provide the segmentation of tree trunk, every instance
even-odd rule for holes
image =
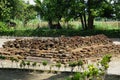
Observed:
[[[88,0],[88,4],[87,2],[88,6],[88,29],[93,29],[94,28],[93,24],[94,22],[94,18],[90,9],[91,9],[92,0]]]
[[[82,28],[84,31],[85,27],[82,15],[80,15],[80,17],[82,25]]]
[[[58,21],[57,25],[57,29],[62,29],[60,22]]]
[[[94,20],[93,16],[89,15],[88,18],[88,29],[94,29],[94,24],[93,26]]]
[[[52,23],[52,20],[50,18],[48,21],[48,25],[51,30],[53,25]]]
[[[84,11],[83,17],[84,15],[84,22],[85,30],[87,30],[87,26],[88,28],[87,24],[85,12]]]

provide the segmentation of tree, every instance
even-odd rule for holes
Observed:
[[[64,68],[66,72],[67,64],[64,64]]]
[[[113,3],[113,4],[115,11],[115,18],[119,20],[120,20],[120,1],[118,0],[114,0]]]
[[[42,63],[44,67],[45,70],[45,66],[46,66],[48,62],[47,61],[43,61]]]
[[[58,69],[59,70],[60,70],[61,64],[62,63],[57,63],[56,66]]]
[[[80,70],[80,68],[83,64],[83,62],[84,61],[80,60],[77,62],[78,70]]]
[[[30,61],[27,61],[26,65],[28,66],[28,70],[30,66]]]
[[[59,24],[60,26],[60,22],[61,18],[64,18],[67,23],[70,19],[80,19],[81,21],[83,30],[94,29],[94,21],[95,17],[105,17],[109,18],[113,17],[113,14],[114,10],[111,2],[113,1],[111,0],[43,0],[43,2],[42,2],[39,0],[35,0],[36,4],[36,9],[38,13],[39,13],[44,20],[47,20],[50,28],[54,27],[53,22],[56,22],[58,26]]]
[[[1,21],[5,21],[9,19],[10,19],[10,12],[12,8],[13,7],[8,7],[9,4],[7,0],[1,0],[0,3],[0,19]]]
[[[21,19],[23,22],[24,28],[28,22],[29,21],[32,19],[35,19],[37,15],[37,11],[36,13],[35,8],[33,5],[27,4],[25,2],[24,6],[23,11],[21,15]]]
[[[8,22],[12,19],[16,19],[24,21],[23,22],[24,26],[26,26],[27,22],[32,19],[35,19],[37,14],[37,12],[35,10],[34,6],[29,4],[30,3],[25,3],[25,1],[23,0],[1,0],[0,3],[0,21]]]
[[[53,63],[51,66],[50,64],[50,72],[52,72],[52,68],[54,67]]]
[[[95,17],[101,16],[102,17],[108,17],[108,18],[112,17],[113,12],[113,8],[111,4],[111,0],[107,1],[109,0],[70,0],[71,2],[71,4],[69,10],[69,15],[68,13],[69,17],[76,19],[79,19],[80,18],[82,25],[83,30],[94,29],[94,21]]]
[[[11,67],[13,67],[13,63],[16,62],[16,67],[18,67],[17,62],[18,64],[19,60],[13,57],[10,57],[11,63],[12,61]]]
[[[18,68],[18,64],[19,60],[15,58],[14,60],[16,64],[17,69]]]
[[[70,62],[69,65],[71,67],[71,71],[72,73],[74,69],[77,65],[77,63],[76,62]]]
[[[14,19],[21,15],[22,10],[21,6],[22,8],[23,6],[24,1],[22,0],[1,0],[0,3],[0,20],[2,21],[6,21],[12,19]]]
[[[37,62],[33,62],[32,66],[34,67],[37,66]]]
[[[62,28],[60,22],[61,19],[64,15],[66,9],[65,4],[66,1],[64,0],[43,0],[43,2],[42,2],[39,0],[35,0],[36,6],[36,12],[37,10],[40,16],[41,14],[41,18],[48,21],[49,27],[52,28],[56,28],[61,29]],[[52,23],[55,22],[55,24]]]
[[[26,64],[24,60],[22,60],[20,64],[20,68],[24,67],[25,69]]]

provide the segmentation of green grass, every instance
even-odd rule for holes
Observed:
[[[88,36],[100,34],[104,34],[109,37],[112,38],[119,38],[120,36],[120,29],[117,24],[119,23],[115,22],[106,22],[108,23],[104,22],[105,23],[101,22],[95,22],[95,29],[93,30],[89,30],[83,31],[80,24],[79,23],[81,22],[70,22],[69,25],[70,28],[68,30],[65,25],[63,28],[63,29],[58,30],[52,29],[52,30],[46,27],[37,28],[37,24],[40,22],[38,20],[34,20],[30,21],[26,27],[23,27],[22,22],[18,21],[20,20],[15,20],[16,24],[17,22],[17,26],[14,30],[14,28],[7,28],[3,22],[0,22],[0,36],[30,36],[45,37],[55,37],[63,35],[68,36]],[[47,23],[45,22],[40,23],[41,26],[47,26]],[[115,25],[112,25],[113,24]]]
[[[110,21],[106,22],[100,21],[95,21],[95,28],[101,30],[107,30],[120,29],[120,25],[118,23],[120,22],[116,21]]]

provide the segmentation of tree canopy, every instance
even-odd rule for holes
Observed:
[[[18,19],[24,21],[35,18],[37,14],[37,13],[34,8],[34,6],[29,4],[30,3],[25,3],[24,0],[1,0],[0,3],[0,21],[6,21],[12,19]]]
[[[94,29],[94,20],[96,17],[111,18],[115,18],[119,19],[120,17],[120,1],[118,0],[34,0],[36,4],[34,5],[30,5],[29,2],[27,3],[26,4],[24,0],[1,0],[0,3],[0,21],[4,21],[12,19],[18,19],[23,21],[25,25],[31,19],[37,18],[35,17],[38,15],[40,15],[42,19],[48,21],[49,27],[52,28],[58,26],[60,29],[61,27],[61,26],[60,22],[63,18],[65,22],[67,22],[72,19],[76,19],[81,21],[83,30]]]
[[[39,0],[35,0],[36,4],[36,10],[39,12],[43,19],[47,20],[50,23],[48,24],[52,24],[52,21],[58,22],[63,18],[67,21],[69,21],[71,19],[80,19],[82,24],[82,28],[85,29],[94,29],[94,21],[95,17],[105,17],[109,18],[113,17],[114,11],[112,0],[43,0],[43,2],[42,2]],[[119,2],[118,0],[117,4]]]

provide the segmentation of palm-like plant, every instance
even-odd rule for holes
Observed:
[[[36,65],[37,67],[37,62],[33,62],[32,66],[33,66],[34,69]]]
[[[12,61],[11,67],[13,67],[14,59],[14,57],[10,57],[11,63]]]
[[[80,60],[77,62],[78,70],[80,70],[80,67],[83,66],[83,62],[84,61]]]
[[[41,68],[41,64],[40,63],[38,64],[39,68]]]
[[[48,62],[47,61],[43,61],[42,64],[44,67],[45,70],[45,66],[46,66]]]
[[[58,68],[58,72],[60,70],[61,64],[62,63],[57,63],[56,66]]]
[[[26,64],[24,60],[22,60],[20,64],[20,68],[24,67],[25,69]]]
[[[21,61],[19,66],[20,66],[21,69],[23,66]]]
[[[15,58],[14,57],[15,64],[16,62],[16,66],[18,69],[18,64],[19,60]]]
[[[25,64],[28,66],[28,70],[30,66],[30,61],[29,61]]]
[[[66,72],[67,64],[64,64],[64,68]]]
[[[50,65],[50,72],[52,72],[52,69],[54,65]]]
[[[71,71],[72,73],[74,69],[77,65],[77,62],[70,62],[69,65],[71,67]]]

